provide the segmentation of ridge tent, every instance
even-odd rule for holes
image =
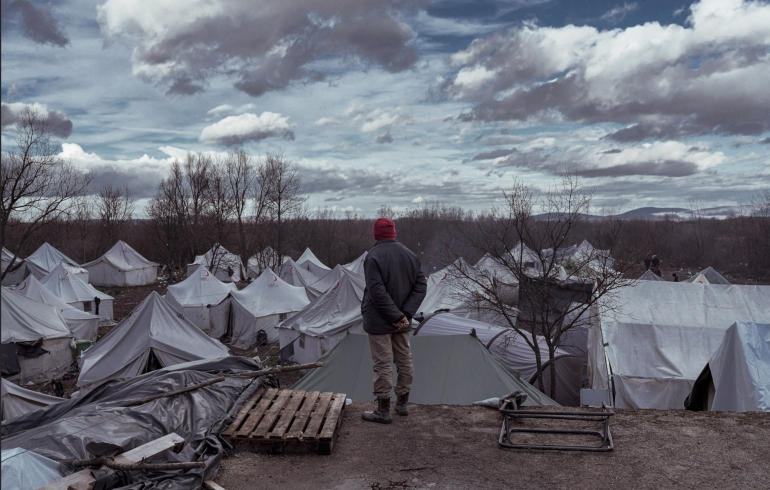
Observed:
[[[101,317],[80,310],[66,303],[52,292],[45,287],[31,274],[26,280],[19,284],[15,291],[30,299],[55,307],[67,326],[72,332],[76,340],[86,339],[95,342],[97,338],[98,328]]]
[[[478,340],[469,335],[410,337],[415,375],[409,402],[420,404],[440,404],[467,405],[493,397],[502,397],[517,391],[528,394],[523,406],[558,406],[560,405],[521,379],[490,354]],[[298,390],[344,393],[354,401],[372,401],[372,377],[373,365],[368,338],[364,335],[349,334],[321,359],[326,364],[323,369],[313,370],[297,382],[291,389]]]
[[[308,247],[296,262],[299,266],[304,268],[311,272],[318,277],[322,277],[331,269],[321,262]]]
[[[644,274],[637,279],[637,280],[642,281],[666,281],[656,274],[650,270],[647,270]]]
[[[290,285],[279,278],[269,267],[248,286],[241,291],[232,291],[227,298],[217,305],[210,308],[211,327],[210,336],[217,338],[228,336],[234,346],[243,349],[253,347],[256,343],[259,330],[265,331],[269,342],[277,342],[279,337],[276,325],[292,314],[301,310],[310,303],[304,288]]]
[[[94,346],[84,352],[77,386],[87,392],[108,380],[119,378],[132,378],[150,371],[153,358],[161,368],[194,360],[220,358],[229,354],[228,349],[218,341],[210,338],[187,319],[178,316],[174,310],[157,292],[153,291],[125,318]]]
[[[538,255],[523,242],[518,242],[509,252],[515,262],[521,261],[524,267],[528,267],[538,269],[542,268]]]
[[[343,274],[340,280],[330,289],[312,301],[298,313],[278,325],[281,350],[291,344],[293,348],[295,362],[300,363],[314,362],[335,346],[349,331],[363,334],[363,318],[361,312],[361,304],[363,296],[363,290],[350,274]]]
[[[248,278],[256,278],[267,268],[276,267],[276,270],[283,263],[291,258],[287,256],[284,256],[280,264],[276,264],[277,260],[277,253],[269,246],[262,251],[249,258],[247,262],[247,269],[246,273]]]
[[[22,388],[14,383],[3,378],[0,387],[0,398],[2,417],[3,421],[9,419],[14,418],[47,406],[64,401],[64,399],[50,395],[36,392]]]
[[[512,305],[518,303],[518,280],[510,269],[500,260],[487,253],[476,263],[475,267],[479,273],[479,277],[485,279],[485,287],[495,291],[506,304]]]
[[[135,286],[153,284],[157,279],[157,270],[158,264],[147,260],[125,242],[119,240],[115,245],[99,258],[81,266],[89,271],[90,283],[94,285],[105,286]]]
[[[461,258],[446,268],[431,275],[428,281],[428,287],[426,296],[416,312],[415,319],[425,318],[439,311],[451,312],[463,317],[481,320],[485,318],[485,312],[480,309],[476,299],[482,295],[482,289],[471,277],[463,277],[463,274],[472,275],[478,279],[482,278],[476,270]],[[462,268],[465,273],[459,273],[458,268]]]
[[[319,279],[315,274],[300,266],[290,258],[281,265],[277,271],[281,279],[291,285],[295,286],[308,288],[309,285],[315,282]],[[310,299],[314,299],[318,295],[310,293],[312,292],[308,289],[308,295]]]
[[[337,265],[325,275],[306,287],[310,296],[317,297],[321,295],[336,284],[341,279],[343,275],[350,275],[350,279],[355,282],[360,289],[365,289],[365,281],[364,277],[346,270],[341,265]]]
[[[31,272],[37,279],[41,279],[48,274],[62,262],[70,266],[70,272],[78,276],[78,278],[87,283],[89,282],[89,274],[87,270],[82,267],[77,263],[46,242],[38,248],[38,249],[25,259]]]
[[[35,301],[6,288],[1,288],[0,316],[2,353],[0,360],[2,367],[2,374],[10,379],[18,379],[24,382],[31,381],[35,382],[50,379],[68,371],[72,360],[71,343],[73,335],[55,308]]]
[[[364,263],[365,259],[368,254],[368,251],[366,251],[357,258],[351,262],[343,265],[344,268],[349,271],[359,275],[363,277],[365,275],[364,270]]]
[[[189,277],[202,266],[206,267],[218,279],[224,282],[239,282],[243,280],[242,272],[244,268],[240,257],[227,251],[223,246],[217,244],[203,255],[196,256],[194,261],[187,266],[187,276]]]
[[[2,280],[2,285],[7,286],[19,284],[26,277],[31,274],[31,270],[24,260],[20,257],[16,257],[14,262],[14,254],[2,246],[2,267],[0,272],[5,272],[8,267],[11,266],[11,261],[13,261],[13,265],[6,275]]]
[[[212,274],[203,265],[195,271],[180,283],[168,286],[164,298],[177,310],[204,332],[208,333],[211,327],[209,306],[218,304],[224,300],[230,292],[238,290],[234,283],[223,283]]]
[[[728,328],[721,343],[696,381],[690,394],[685,402],[685,407],[690,410],[737,411],[761,411],[770,412],[770,323],[736,322]]]
[[[612,301],[618,307],[602,310],[592,316],[588,337],[588,363],[591,388],[605,390],[614,387],[614,407],[625,408],[683,409],[683,402],[690,392],[697,377],[724,339],[725,331],[736,321],[761,321],[767,318],[770,301],[770,286],[723,285],[676,283],[665,281],[640,281],[614,291]]]
[[[687,283],[699,282],[705,284],[713,284],[730,285],[731,283],[723,276],[710,266],[689,278],[681,281]],[[703,282],[701,278],[705,278],[707,282]]]
[[[96,314],[95,297],[100,300],[98,315],[104,320],[113,320],[113,312],[114,298],[103,293],[84,281],[76,274],[77,269],[62,262],[41,279],[40,283],[69,305],[86,312]]]

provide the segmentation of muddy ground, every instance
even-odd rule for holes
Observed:
[[[238,448],[223,460],[216,482],[228,490],[254,488],[371,490],[413,488],[452,489],[481,488],[557,488],[569,489],[592,488],[682,488],[767,489],[770,476],[770,413],[691,412],[648,410],[617,410],[611,425],[616,450],[606,453],[519,450],[503,449],[497,444],[502,419],[496,410],[482,407],[436,406],[411,406],[409,417],[396,417],[390,426],[361,421],[361,410],[373,408],[374,403],[357,403],[347,406],[338,442],[331,455],[301,454],[269,455]],[[532,427],[537,422],[529,420],[525,424]]]

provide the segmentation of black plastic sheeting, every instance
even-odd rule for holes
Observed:
[[[260,386],[279,386],[274,377],[249,378],[229,377],[224,381],[186,393],[158,399],[133,407],[123,407],[126,402],[176,390],[215,378],[221,373],[261,369],[257,362],[249,358],[230,357],[217,360],[199,361],[170,367],[128,380],[112,380],[98,387],[86,395],[2,423],[3,449],[22,447],[54,460],[65,460],[94,457],[85,449],[100,444],[113,444],[129,450],[173,432],[184,438],[187,443],[178,455],[169,450],[157,458],[156,462],[181,462],[204,461],[206,469],[125,474],[112,471],[100,472],[97,488],[166,489],[187,489],[200,488],[204,479],[213,479],[217,474],[223,453],[231,448],[217,435],[230,423],[243,402]]]

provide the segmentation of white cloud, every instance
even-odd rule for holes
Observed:
[[[321,127],[332,126],[336,126],[340,124],[339,121],[333,118],[326,117],[322,117],[317,120],[313,123],[314,126]]]
[[[419,196],[411,200],[412,203],[416,203],[415,204],[424,202],[424,200],[422,196]]]
[[[621,21],[628,13],[633,11],[638,10],[638,4],[635,2],[631,3],[625,3],[621,6],[622,5],[617,5],[612,9],[601,16],[601,20],[607,20],[615,22]]]
[[[259,141],[267,138],[276,137],[292,140],[294,139],[293,125],[288,118],[278,113],[264,112],[258,116],[252,113],[247,113],[236,116],[229,116],[203,129],[200,135],[200,141],[206,143],[226,146],[243,144],[248,141]]]

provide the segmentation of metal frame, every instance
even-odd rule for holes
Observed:
[[[512,399],[504,399],[500,411],[503,416],[503,423],[499,439],[500,447],[519,449],[564,450],[598,452],[605,452],[614,450],[614,444],[609,425],[609,417],[615,414],[603,403],[601,412],[550,412],[527,410],[519,410],[516,401]],[[597,446],[593,446],[538,444],[524,444],[512,442],[511,437],[512,433],[540,433],[582,435],[594,435],[601,439],[601,443]],[[510,422],[512,417],[547,419],[573,420],[603,422],[603,431],[568,429],[522,428],[512,428]]]

